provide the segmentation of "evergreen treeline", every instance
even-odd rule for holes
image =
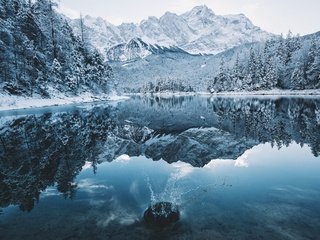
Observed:
[[[269,40],[262,46],[252,46],[249,52],[240,56],[238,54],[234,63],[230,67],[222,60],[217,74],[212,81],[208,83],[208,89],[210,92],[233,91],[238,91],[245,90],[249,91],[260,90],[270,90],[275,88],[284,89],[300,90],[307,89],[315,89],[320,88],[320,49],[319,38],[316,34],[311,37],[306,37],[302,38],[298,36],[293,36],[290,31],[285,39],[281,36],[276,39]]]
[[[144,84],[142,88],[140,89],[140,93],[152,93],[171,92],[194,92],[194,90],[191,86],[184,83],[180,80],[176,79],[170,79],[162,80],[164,79],[159,79],[154,83],[150,81]]]
[[[106,91],[108,80],[112,75],[112,71],[111,67],[105,64],[101,55],[90,47],[82,40],[74,35],[72,30],[65,19],[59,14],[55,12],[56,3],[52,0],[0,0],[0,91],[4,91],[10,94],[31,96],[38,94],[44,97],[49,97],[54,91],[65,92],[76,94],[86,90],[99,91]]]

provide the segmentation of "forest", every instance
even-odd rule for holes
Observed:
[[[298,90],[311,89],[316,89],[320,88],[320,47],[318,38],[316,34],[310,37],[303,38],[298,35],[294,37],[290,30],[285,39],[282,35],[274,39],[268,40],[262,45],[255,45],[251,47],[249,53],[242,54],[238,54],[234,63],[229,67],[222,57],[220,64],[219,70],[215,75],[212,80],[208,82],[208,89],[210,92],[233,91],[241,91],[270,90],[275,88],[282,89]]]
[[[12,95],[16,95],[49,97],[56,92],[74,95],[79,95],[82,91],[103,92],[108,92],[108,83],[112,76],[112,70],[110,66],[104,62],[103,56],[93,47],[82,39],[74,34],[66,19],[56,11],[57,3],[52,0],[38,0],[34,1],[20,0],[0,0],[0,90]]]

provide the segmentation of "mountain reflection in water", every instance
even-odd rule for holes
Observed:
[[[65,198],[73,198],[77,188],[74,180],[88,162],[95,172],[100,163],[113,160],[125,154],[129,156],[145,156],[154,160],[162,159],[169,163],[181,161],[188,163],[195,167],[203,167],[214,159],[231,159],[236,160],[248,150],[260,144],[269,143],[280,150],[284,146],[289,146],[292,142],[309,146],[314,156],[320,156],[320,99],[286,98],[275,99],[259,98],[217,98],[195,97],[162,98],[154,97],[134,97],[130,100],[113,105],[104,104],[92,105],[61,112],[49,112],[11,116],[3,116],[0,121],[0,207],[5,208],[11,205],[18,205],[22,211],[31,211],[39,200],[40,194],[50,186],[56,186],[57,190],[63,194]]]

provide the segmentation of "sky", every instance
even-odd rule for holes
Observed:
[[[58,0],[60,5],[60,11],[72,18],[77,18],[80,14],[101,17],[114,24],[118,25],[124,22],[131,22],[138,23],[149,16],[154,16],[159,17],[168,11],[180,14],[190,10],[195,6],[202,5],[206,5],[213,10],[215,14],[220,15],[244,13],[254,24],[267,31],[278,34],[282,33],[285,34],[290,30],[294,33],[298,33],[302,35],[320,31],[320,0]]]

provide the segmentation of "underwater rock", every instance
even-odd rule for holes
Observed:
[[[144,213],[144,219],[147,225],[151,226],[152,227],[158,227],[160,228],[169,226],[174,223],[180,220],[180,213],[177,206],[169,202],[159,202],[150,206]]]

